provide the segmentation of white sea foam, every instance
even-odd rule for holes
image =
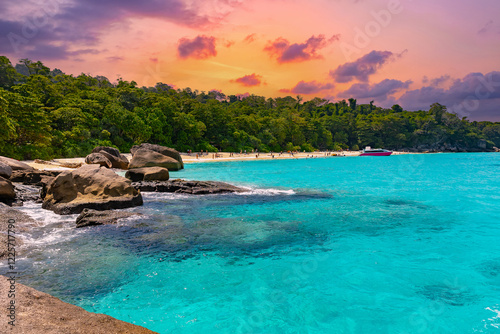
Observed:
[[[42,209],[40,203],[26,202],[22,207],[16,208],[20,211],[25,213],[39,223],[39,226],[31,228],[29,232],[22,234],[25,244],[33,245],[52,244],[71,239],[82,232],[75,228],[77,214],[71,215],[59,215],[49,210]]]
[[[157,201],[166,200],[179,199],[191,197],[192,195],[163,192],[141,192],[142,198],[146,201],[150,200],[151,201]]]
[[[247,196],[251,195],[268,196],[273,196],[294,195],[297,193],[291,189],[280,189],[270,188],[266,189],[262,188],[253,188],[245,186],[240,186],[239,187],[248,190],[240,193],[225,193],[220,195],[234,195]],[[149,201],[176,200],[186,198],[192,198],[194,195],[184,194],[169,193],[153,192],[142,192],[143,200]],[[203,195],[195,195],[198,196],[205,196]]]
[[[291,195],[295,195],[296,193],[294,190],[290,189],[287,190],[283,189],[267,188],[269,189],[257,188],[243,187],[241,188],[248,189],[248,192],[237,193],[235,194],[244,196],[253,195],[268,196]]]

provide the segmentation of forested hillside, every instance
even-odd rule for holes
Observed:
[[[398,104],[387,110],[371,104],[357,104],[355,99],[333,103],[317,98],[303,103],[302,97],[267,98],[259,96],[227,96],[218,91],[200,92],[189,88],[179,89],[160,83],[153,87],[138,87],[136,83],[120,80],[114,85],[106,77],[81,74],[75,77],[56,69],[52,71],[41,63],[23,59],[14,67],[6,57],[0,57],[0,155],[23,159],[85,156],[96,146],[114,146],[127,153],[132,145],[147,142],[173,147],[179,150],[237,151],[257,149],[262,152],[289,150],[322,150],[357,149],[367,146],[397,149],[469,151],[492,150],[494,146],[500,147],[500,123],[484,122],[470,122],[446,111],[446,106],[435,103],[427,110],[414,112],[404,111]]]

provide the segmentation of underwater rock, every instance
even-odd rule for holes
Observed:
[[[116,224],[119,219],[127,218],[133,216],[141,214],[137,213],[122,211],[117,211],[111,210],[101,211],[89,209],[84,209],[76,219],[76,227],[79,228],[88,226]]]

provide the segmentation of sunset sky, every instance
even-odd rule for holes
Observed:
[[[398,102],[407,110],[428,109],[433,102],[445,104],[449,110],[473,120],[500,120],[500,0],[460,1],[456,0],[133,0],[28,0],[0,2],[0,54],[9,57],[13,63],[24,57],[41,61],[51,68],[59,68],[68,74],[104,75],[114,82],[119,76],[128,81],[135,80],[139,85],[152,86],[161,81],[180,89],[188,87],[201,91],[220,90],[227,95],[248,93],[270,97],[301,95],[306,100],[319,97],[335,101],[354,96],[361,104],[374,100],[376,105],[389,107]]]

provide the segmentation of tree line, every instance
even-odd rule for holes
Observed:
[[[189,88],[175,89],[161,82],[152,87],[138,87],[136,82],[119,79],[113,84],[106,77],[83,74],[78,76],[68,75],[57,69],[50,69],[40,62],[22,59],[14,67],[7,57],[0,56],[0,154],[19,159],[25,159],[86,156],[96,146],[113,146],[126,153],[133,145],[146,142],[172,147],[180,151],[238,151],[256,149],[261,152],[299,150],[303,151],[352,149],[356,150],[368,146],[393,149],[436,150],[464,150],[469,151],[490,150],[495,146],[500,147],[500,123],[470,121],[447,112],[445,106],[435,102],[428,110],[406,111],[398,104],[389,109],[374,106],[373,102],[358,105],[355,99],[343,100],[335,103],[319,98],[304,102],[302,97],[267,98],[254,95],[244,96],[226,95],[219,91],[201,92]]]

